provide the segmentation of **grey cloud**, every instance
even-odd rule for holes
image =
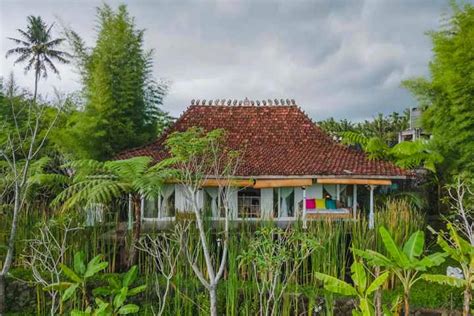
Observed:
[[[172,81],[170,93],[166,99],[165,109],[176,115],[182,112],[193,98],[294,98],[316,121],[330,116],[360,120],[372,116],[378,112],[399,111],[415,102],[408,93],[399,87],[400,80],[416,75],[428,75],[427,66],[431,53],[431,43],[424,33],[428,30],[437,28],[442,14],[448,12],[448,2],[443,0],[401,1],[384,0],[346,1],[341,0],[287,1],[238,1],[230,0],[208,1],[144,1],[126,1],[138,27],[146,29],[145,40],[147,47],[155,49],[155,76]],[[95,8],[101,1],[75,1],[68,3],[57,1],[16,1],[0,0],[1,16],[1,55],[10,46],[3,38],[15,35],[15,28],[24,27],[26,14],[40,14],[51,21],[58,15],[92,43],[95,21]],[[61,67],[62,81],[52,78],[43,86],[52,85],[68,91],[78,88],[77,76],[67,67]],[[31,85],[18,66],[12,67],[11,60],[5,60],[2,55],[0,62],[3,75],[14,69],[22,84]]]

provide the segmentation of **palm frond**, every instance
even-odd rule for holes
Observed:
[[[26,73],[27,72],[30,71],[33,66],[33,65],[35,62],[36,61],[35,56],[32,56],[27,65],[24,69]]]
[[[6,58],[13,54],[22,54],[27,53],[31,54],[32,52],[31,48],[25,47],[19,47],[11,49],[6,52]]]
[[[29,44],[30,45],[32,44],[33,40],[32,35],[20,29],[17,29],[17,30],[26,40]]]
[[[21,44],[27,47],[31,46],[30,45],[30,43],[22,40],[20,39],[8,37],[6,38],[13,41],[17,44]]]
[[[57,69],[48,57],[45,56],[44,59],[44,61],[55,74],[59,74],[59,71]]]
[[[25,53],[24,53],[17,58],[14,62],[14,64],[20,63],[24,61],[30,57],[31,55],[31,53],[27,52]]]
[[[63,38],[58,38],[53,40],[52,40],[44,44],[47,48],[55,47],[55,46],[59,45],[66,40]]]

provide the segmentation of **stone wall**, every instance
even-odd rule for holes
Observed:
[[[31,315],[35,314],[37,304],[37,300],[36,287],[24,282],[7,278],[6,291],[6,297],[7,313],[18,313],[22,315]]]

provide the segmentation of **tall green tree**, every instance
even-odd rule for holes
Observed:
[[[18,29],[21,38],[8,38],[20,46],[7,50],[6,57],[17,55],[15,63],[22,63],[26,62],[25,72],[34,71],[35,75],[33,100],[36,101],[38,88],[38,82],[41,77],[46,78],[48,74],[48,69],[56,74],[59,74],[54,62],[58,62],[64,64],[68,64],[70,55],[66,52],[62,51],[58,48],[65,39],[63,38],[53,38],[52,29],[55,24],[47,25],[40,16],[28,16],[28,24],[26,30]]]
[[[67,29],[66,33],[74,49],[84,86],[85,106],[84,111],[75,113],[70,120],[68,130],[61,141],[65,143],[68,149],[82,158],[90,158],[102,160],[113,157],[116,153],[128,148],[139,146],[154,139],[157,133],[158,119],[163,113],[159,110],[165,90],[165,86],[152,80],[152,51],[145,51],[143,39],[144,31],[137,29],[133,18],[128,14],[126,6],[121,4],[116,11],[104,4],[98,11],[98,33],[94,48],[87,48],[81,38],[73,31]]]
[[[44,117],[48,114],[47,106],[36,102],[38,89],[38,82],[41,77],[46,77],[48,69],[59,73],[52,61],[58,61],[66,64],[68,54],[55,49],[64,39],[52,39],[52,25],[48,26],[40,17],[29,16],[27,30],[18,30],[23,39],[10,38],[21,46],[11,49],[7,53],[7,57],[13,54],[19,55],[15,62],[21,62],[28,61],[25,71],[34,70],[35,74],[33,99],[29,102],[20,102],[21,111],[17,111],[18,109],[16,98],[9,98],[4,94],[0,97],[1,105],[0,109],[2,122],[9,122],[2,125],[0,132],[0,158],[2,186],[6,185],[0,196],[0,205],[5,206],[11,213],[11,218],[8,222],[7,241],[3,249],[6,253],[0,264],[0,316],[5,313],[5,290],[6,278],[15,259],[15,244],[19,227],[19,219],[25,207],[30,186],[29,179],[31,174],[35,172],[35,166],[46,143],[50,133],[61,112],[62,105],[58,105],[53,119],[47,121]],[[24,126],[28,128],[23,128],[19,123],[24,115]],[[10,104],[10,114],[7,110],[6,104]],[[5,184],[6,177],[10,177]],[[5,120],[6,116],[11,120]]]
[[[439,150],[446,159],[445,164],[448,173],[455,174],[465,170],[474,176],[474,161],[473,157],[474,147],[474,82],[472,78],[474,71],[474,61],[473,57],[474,45],[474,6],[470,4],[459,6],[453,3],[452,7],[453,13],[440,30],[429,32],[433,46],[433,58],[430,63],[430,78],[417,78],[405,81],[403,85],[410,90],[417,99],[421,106],[426,108],[423,117],[423,126],[431,132]]]

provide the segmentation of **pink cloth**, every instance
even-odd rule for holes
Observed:
[[[306,209],[315,209],[316,207],[316,200],[314,199],[306,199]]]

